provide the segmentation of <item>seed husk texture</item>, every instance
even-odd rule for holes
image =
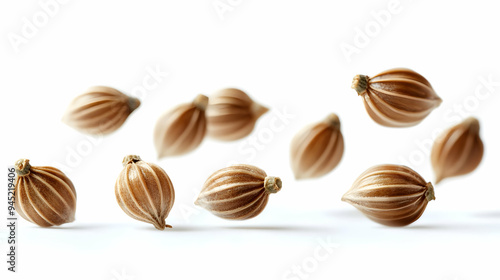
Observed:
[[[417,125],[441,104],[442,100],[436,93],[429,82],[423,76],[412,70],[404,68],[395,68],[380,73],[374,76],[356,75],[353,80],[352,87],[362,97],[366,110],[371,118],[376,122],[381,125],[389,127],[408,127]]]
[[[333,113],[320,122],[307,126],[296,134],[292,140],[290,150],[290,157],[292,169],[296,179],[304,179],[320,177],[332,171],[339,163],[342,157],[344,150],[344,141],[340,126],[340,121],[337,115]]]
[[[120,173],[116,181],[115,188],[115,193],[118,204],[127,215],[137,220],[153,224],[157,230],[162,230],[171,226],[166,224],[165,221],[174,203],[175,198],[175,194],[172,182],[167,174],[162,168],[155,164],[146,162],[136,155],[128,155],[123,160],[123,169]]]
[[[426,182],[418,173],[406,166],[389,164],[373,166],[361,174],[342,198],[342,201],[348,202],[355,207],[370,219],[378,223],[389,226],[406,226],[418,220],[426,208],[428,202],[435,199],[433,186],[430,182]]]
[[[168,111],[159,118],[156,124],[154,134],[154,142],[159,158],[182,155],[190,152],[197,148],[202,142],[206,133],[206,123],[205,110],[208,103],[208,98],[200,94],[191,103],[179,105],[173,109]]]
[[[209,177],[204,184],[195,204],[206,209],[215,215],[221,218],[233,220],[243,220],[252,218],[260,214],[264,209],[267,204],[270,194],[275,193],[281,190],[282,184],[280,177],[267,176],[265,172],[261,169],[251,165],[239,164],[218,170]]]
[[[95,86],[90,88],[84,93],[74,98],[68,107],[63,117],[63,122],[76,129],[84,133],[94,135],[109,134],[115,131],[123,125],[131,113],[140,106],[140,101],[136,98],[128,96],[113,88],[105,86]]]
[[[484,151],[484,147],[483,142],[480,136],[480,125],[478,120],[473,117],[469,117],[462,122],[446,130],[437,137],[431,151],[431,161],[435,175],[436,184],[447,178],[467,174],[475,170],[480,163],[482,159]]]
[[[268,111],[268,108],[254,101],[244,92],[238,89],[232,88],[226,88],[216,92],[209,98],[209,102],[206,113],[207,119],[207,134],[212,138],[223,141],[234,141],[248,136],[253,130],[257,121],[262,115]]]
[[[15,164],[15,170],[17,174],[15,184],[15,208],[18,214],[23,218],[42,227],[56,226],[75,221],[76,201],[76,192],[73,183],[63,172],[56,168],[48,166],[31,166],[28,159],[20,159]]]

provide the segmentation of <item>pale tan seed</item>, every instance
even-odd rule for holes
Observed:
[[[439,135],[435,141],[431,153],[431,160],[436,179],[436,184],[447,178],[467,174],[475,170],[481,162],[484,151],[484,146],[480,136],[480,127],[479,122],[474,116],[466,119],[462,122],[448,129]]]
[[[182,155],[190,152],[197,148],[202,142],[205,136],[207,124],[206,123],[205,110],[208,103],[208,98],[201,94],[196,97],[194,101],[190,103],[180,105],[164,113],[158,120],[155,127],[154,136],[154,142],[159,158]]]
[[[304,128],[296,134],[292,140],[290,148],[290,156],[291,166],[296,179],[304,179],[321,177],[332,171],[339,163],[342,157],[344,150],[344,141],[342,133],[340,129],[340,122],[337,114],[330,114],[325,120],[308,126]]]
[[[85,92],[72,100],[63,117],[63,122],[76,129],[84,133],[95,135],[112,133],[122,126],[131,113],[140,106],[140,101],[136,98],[128,96],[113,88],[104,86],[95,86],[90,88]]]
[[[228,88],[215,92],[210,98],[206,113],[207,119],[207,134],[213,138],[224,141],[231,141],[243,138],[249,135],[253,130],[258,119],[269,110],[267,108],[255,102],[244,92],[238,89]]]

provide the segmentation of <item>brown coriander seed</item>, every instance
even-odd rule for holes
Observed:
[[[72,100],[63,117],[63,122],[76,129],[84,133],[95,135],[104,134],[109,134],[115,131],[122,126],[131,113],[140,106],[140,101],[136,98],[128,96],[113,88],[105,86],[95,86],[90,88],[85,92]]]
[[[17,174],[15,182],[15,208],[18,214],[25,219],[42,227],[50,227],[72,222],[75,220],[76,204],[76,192],[73,183],[63,172],[56,168],[48,166],[31,166],[28,159],[20,159],[15,164],[15,170]]]
[[[171,156],[175,156],[185,154],[194,150],[201,144],[205,136],[207,127],[205,113],[208,102],[208,98],[200,94],[190,103],[180,105],[164,113],[158,120],[155,127],[154,136],[154,142],[159,158]]]
[[[342,133],[340,129],[340,121],[337,115],[333,113],[326,117],[323,121],[310,125],[304,128],[297,133],[292,140],[290,148],[290,156],[291,166],[296,179],[304,179],[321,177],[332,171],[339,163],[342,157],[344,150],[344,141]]]
[[[248,136],[253,130],[258,119],[269,110],[268,108],[255,102],[244,92],[238,89],[228,88],[216,92],[210,97],[206,112],[207,122],[207,134],[214,139],[225,141],[234,141]]]
[[[118,204],[127,215],[137,220],[153,224],[157,229],[162,230],[171,226],[166,224],[165,221],[174,203],[175,198],[175,194],[172,182],[167,174],[162,168],[155,164],[142,161],[140,157],[136,155],[129,155],[124,158],[122,163],[124,167],[116,181],[115,188],[115,193]]]
[[[356,75],[353,80],[351,87],[363,98],[365,108],[371,118],[376,122],[381,125],[389,127],[408,127],[417,125],[419,123],[441,104],[442,100],[435,92],[430,83],[423,76],[412,70],[404,68],[395,68],[380,73],[371,77],[364,75]]]
[[[414,222],[420,218],[426,208],[428,202],[435,199],[433,186],[430,182],[426,182],[417,172],[405,166],[399,165],[385,164],[372,167],[361,174],[342,198],[342,201],[348,202],[355,207],[370,219],[378,223],[389,226],[405,226]]]
[[[447,178],[467,174],[475,170],[482,160],[484,151],[484,146],[480,136],[480,125],[478,120],[473,117],[469,117],[462,122],[448,129],[438,136],[434,143],[431,153],[431,161],[436,178],[436,184]]]
[[[215,171],[206,181],[195,203],[197,205],[204,208],[213,214],[221,218],[233,220],[243,220],[252,218],[260,214],[264,209],[267,204],[268,200],[270,194],[279,192],[282,187],[282,182],[279,177],[267,176],[265,172],[259,168],[251,165],[239,164]]]

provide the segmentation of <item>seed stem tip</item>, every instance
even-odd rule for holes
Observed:
[[[280,178],[279,177],[267,176],[264,181],[264,186],[266,191],[270,193],[276,193],[281,190],[282,186],[282,182]]]
[[[25,176],[30,174],[30,170],[31,166],[28,159],[20,159],[14,164],[15,166],[15,170],[17,175],[20,176]]]
[[[123,166],[124,166],[130,163],[134,163],[140,161],[141,161],[141,160],[140,156],[136,155],[129,155],[125,157],[124,158],[122,162]]]
[[[353,80],[351,87],[351,88],[355,89],[359,96],[360,95],[362,94],[367,90],[368,86],[369,77],[365,75],[356,75]]]
[[[429,200],[429,202],[436,199],[435,198],[434,188],[431,182],[428,182],[426,185],[427,189],[425,193],[425,196],[428,202]]]

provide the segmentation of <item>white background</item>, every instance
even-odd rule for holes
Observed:
[[[395,1],[305,1],[211,1],[71,1],[51,7],[52,15],[44,22],[44,1],[3,1],[0,7],[2,123],[1,158],[4,167],[20,158],[30,158],[32,165],[52,165],[60,168],[73,180],[78,196],[76,222],[47,230],[21,219],[18,230],[18,274],[7,273],[4,260],[0,266],[2,279],[207,279],[500,279],[498,264],[500,247],[499,120],[500,90],[498,1]],[[375,224],[339,199],[359,174],[372,165],[384,163],[408,164],[429,181],[434,180],[428,154],[434,135],[471,114],[479,119],[486,152],[481,166],[470,175],[443,181],[436,189],[436,200],[431,202],[421,219],[406,228],[390,228]],[[243,140],[226,143],[206,139],[196,151],[181,157],[157,160],[152,137],[157,116],[179,104],[189,102],[199,93],[209,94],[223,87],[238,87],[272,110],[259,120],[254,132]],[[408,67],[427,77],[444,103],[418,126],[404,129],[385,128],[374,123],[365,112],[362,101],[350,87],[354,74],[372,75],[394,67]],[[283,190],[272,196],[262,215],[247,221],[224,221],[191,204],[206,178],[214,171],[234,162],[253,164],[283,179]],[[160,164],[173,179],[177,199],[167,221],[174,228],[158,232],[153,226],[133,220],[123,213],[114,199],[114,182],[122,167],[121,160],[127,154],[138,154],[145,160]],[[339,114],[347,147],[342,162],[333,172],[318,180],[294,181],[289,165],[288,149],[291,138],[303,126],[322,119],[331,111]],[[108,85],[141,99],[142,105],[117,132],[103,138],[89,138],[60,122],[68,102],[92,85]],[[156,70],[162,72],[153,88],[140,92],[143,80]],[[1,226],[1,260],[5,259],[7,230]],[[1,217],[6,217],[6,190],[1,192]],[[357,50],[348,56],[341,50],[348,45]],[[22,35],[28,21],[37,29]],[[498,81],[487,89],[480,80]],[[320,244],[330,243],[336,246],[327,250]]]

